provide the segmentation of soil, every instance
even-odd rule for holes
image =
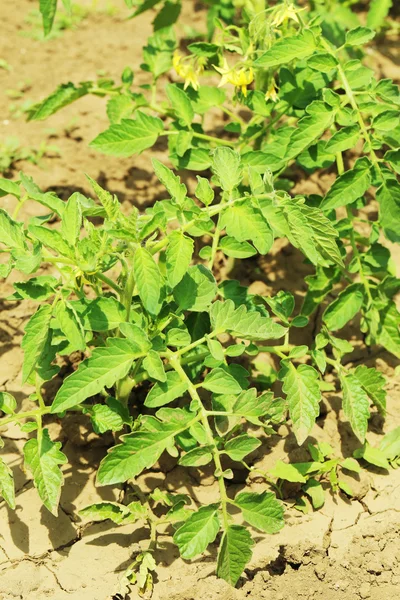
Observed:
[[[358,478],[348,478],[355,498],[327,491],[324,508],[304,515],[293,508],[296,488],[285,489],[286,527],[275,536],[257,535],[253,557],[235,590],[215,577],[215,547],[192,563],[181,560],[167,532],[161,535],[153,599],[160,600],[241,600],[245,598],[276,600],[318,599],[331,600],[394,600],[400,597],[400,469],[387,471],[365,467]],[[133,66],[137,86],[145,82],[147,76],[138,69],[143,43],[151,32],[152,13],[147,13],[135,20],[126,20],[126,8],[118,6],[111,15],[106,3],[86,4],[90,14],[74,28],[44,43],[21,34],[40,30],[30,27],[24,20],[37,7],[37,1],[19,0],[17,11],[12,0],[3,0],[0,9],[3,36],[0,41],[0,58],[6,60],[12,71],[0,70],[0,126],[2,137],[18,136],[22,146],[38,148],[42,142],[58,146],[59,155],[51,151],[36,165],[26,161],[16,163],[7,175],[16,177],[18,168],[31,175],[44,190],[54,189],[64,199],[77,190],[90,194],[84,173],[88,173],[128,205],[145,206],[157,199],[161,189],[150,167],[149,153],[128,160],[105,157],[88,148],[88,144],[107,124],[104,100],[88,96],[45,121],[29,123],[10,114],[10,106],[45,96],[61,82],[91,80],[106,67],[108,76],[117,79],[125,66]],[[111,440],[94,435],[85,418],[69,417],[61,424],[50,417],[47,423],[52,438],[60,440],[69,459],[57,518],[42,507],[29,475],[21,469],[22,447],[29,436],[12,427],[3,433],[5,444],[3,455],[14,471],[17,490],[17,509],[13,512],[0,502],[0,600],[117,600],[119,578],[138,550],[147,546],[147,530],[133,526],[116,527],[109,523],[83,525],[77,510],[97,501],[118,499],[121,490],[95,487],[95,471]],[[24,410],[30,405],[31,386],[21,386],[22,353],[20,343],[25,323],[35,308],[32,302],[15,303],[3,300],[0,305],[0,389],[13,393]],[[263,293],[287,288],[302,296],[307,269],[296,250],[283,244],[275,246],[271,255],[234,274],[254,290]],[[162,459],[154,469],[137,479],[143,491],[159,488],[190,493],[196,502],[214,502],[217,492],[213,478],[180,468],[171,460]],[[371,418],[367,441],[377,446],[384,433],[400,425],[400,381],[394,377],[395,359],[378,349],[367,350],[360,341],[351,359],[380,369],[388,379],[388,417],[385,423],[377,413]],[[310,439],[329,441],[338,455],[351,456],[357,442],[343,418],[336,393],[325,394],[325,402]],[[282,425],[255,459],[257,465],[267,469],[279,459],[308,460],[307,450],[298,447],[288,427]],[[395,45],[388,43],[380,50],[369,57],[382,76],[399,78]],[[324,178],[296,182],[296,192],[312,193],[329,184],[329,174]],[[228,493],[233,494],[244,485],[244,475],[238,471]],[[11,293],[14,275],[0,285],[0,299]],[[26,89],[20,100],[11,100],[6,90]],[[14,201],[8,196],[0,199],[0,205],[11,211]],[[249,482],[251,489],[259,491],[266,487],[260,479]],[[38,213],[37,205],[24,207],[24,218]],[[166,149],[157,145],[155,155],[162,158]],[[55,389],[46,390],[50,401]],[[192,15],[185,20],[194,26]],[[135,591],[126,598],[138,598]],[[347,333],[354,337],[356,327]],[[189,16],[189,2],[184,7]]]

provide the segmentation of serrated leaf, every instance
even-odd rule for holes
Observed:
[[[252,207],[248,200],[231,206],[223,212],[220,218],[220,227],[226,230],[227,233],[239,242],[250,240],[261,254],[267,254],[272,246],[274,237],[270,227],[260,211]]]
[[[337,67],[338,62],[336,58],[330,53],[326,52],[327,53],[322,52],[320,53],[316,53],[311,56],[307,61],[307,65],[313,69],[324,73],[328,73]]]
[[[64,203],[61,199],[56,196],[54,192],[49,192],[43,193],[38,186],[34,183],[32,178],[26,175],[22,172],[19,172],[19,177],[24,188],[29,198],[38,202],[44,206],[48,208],[59,216],[62,217],[64,209]]]
[[[118,124],[122,121],[120,120],[130,117],[133,111],[135,106],[131,98],[125,94],[121,94],[110,98],[107,103],[107,115],[109,119],[111,124]]]
[[[246,434],[242,434],[227,441],[224,447],[224,451],[232,460],[239,461],[243,460],[245,457],[256,449],[261,445],[261,441],[258,439],[253,437]]]
[[[188,268],[186,273],[182,279],[173,291],[174,298],[179,306],[180,310],[190,310],[194,312],[201,312],[207,310],[217,292],[217,286],[214,278],[212,274],[207,268],[202,265],[196,265]]]
[[[297,128],[291,136],[285,156],[285,162],[297,156],[321,137],[325,130],[327,130],[333,123],[335,114],[334,110],[326,104],[320,101],[313,101],[307,108],[307,115],[300,119]]]
[[[17,402],[13,395],[7,392],[0,392],[0,411],[1,411],[8,415],[12,415],[14,413],[17,406]]]
[[[77,317],[72,309],[67,306],[64,302],[61,301],[56,304],[55,311],[55,317],[56,317],[60,328],[69,342],[74,351],[84,351],[86,347],[86,343],[84,335],[84,331],[81,323],[77,321]]]
[[[344,127],[338,131],[334,133],[330,139],[326,143],[325,148],[326,152],[334,154],[345,151],[349,149],[354,147],[360,137],[360,131],[358,125],[351,125],[353,126]]]
[[[62,235],[59,231],[47,228],[42,226],[30,225],[28,228],[29,233],[36,239],[44,245],[50,248],[56,252],[64,256],[69,257],[73,256],[74,252],[72,248],[64,239]]]
[[[276,499],[275,494],[266,492],[260,493],[241,493],[236,496],[234,503],[241,509],[244,520],[254,527],[266,533],[271,534],[276,533],[282,529],[284,525],[284,510],[282,504]]]
[[[88,520],[97,522],[106,520],[110,520],[116,524],[120,524],[126,522],[132,522],[128,517],[132,514],[127,506],[114,502],[101,502],[90,505],[84,508],[79,511],[80,516]],[[144,507],[144,517],[146,512]]]
[[[94,431],[99,434],[105,433],[107,431],[120,431],[123,427],[125,422],[120,413],[111,406],[107,404],[96,404],[91,407],[89,411]]]
[[[68,200],[65,207],[62,218],[62,223],[61,232],[64,239],[73,247],[79,238],[80,233],[80,229],[82,225],[82,210],[78,195],[74,193]]]
[[[251,257],[258,253],[251,244],[246,241],[242,242],[237,241],[234,237],[228,236],[224,236],[220,241],[219,247],[226,255],[232,257],[241,259]]]
[[[269,317],[264,317],[257,311],[248,311],[243,304],[236,309],[233,301],[229,299],[224,302],[220,301],[215,302],[212,306],[210,314],[213,329],[216,333],[231,332],[234,336],[249,340],[265,340],[278,339],[285,335],[287,329],[276,323]]]
[[[304,476],[294,465],[285,463],[279,459],[275,464],[273,469],[271,470],[270,474],[274,477],[278,479],[282,479],[290,482],[294,482],[305,483],[306,479]]]
[[[68,462],[66,457],[60,449],[62,445],[61,442],[53,442],[49,436],[48,430],[44,428],[40,441],[34,438],[29,440],[23,448],[25,464],[32,473],[35,486],[44,505],[52,514],[57,515],[59,499],[63,482],[63,474],[58,466]]]
[[[135,252],[133,264],[135,279],[140,298],[146,310],[151,314],[155,315],[158,313],[160,306],[159,302],[161,290],[161,275],[158,266],[149,251],[145,247],[138,246]]]
[[[103,332],[115,329],[125,320],[125,307],[113,297],[99,297],[92,300],[86,298],[79,300],[70,301],[69,305],[78,315],[83,325],[84,329],[88,331]]]
[[[187,390],[187,384],[181,381],[179,374],[174,371],[166,372],[166,382],[160,382],[154,385],[148,394],[145,401],[145,406],[153,408],[163,406],[170,403],[176,399],[182,397]]]
[[[385,391],[386,380],[382,373],[381,373],[374,368],[369,368],[365,365],[358,365],[354,372],[354,375],[365,391],[373,404],[375,405],[382,414],[386,414],[386,389]]]
[[[212,168],[223,190],[230,192],[240,184],[242,177],[242,170],[240,156],[237,152],[232,149],[225,147],[219,147],[213,152],[212,159]]]
[[[337,178],[322,202],[321,207],[325,210],[336,208],[350,204],[362,197],[371,185],[371,165],[368,158],[364,157],[357,160],[353,168]]]
[[[283,383],[283,391],[287,396],[289,407],[289,412],[296,438],[299,445],[303,444],[310,433],[317,417],[319,413],[319,404],[322,398],[320,388],[318,383],[319,379],[317,371],[312,367],[308,365],[302,364],[296,368],[291,362],[283,367],[283,372],[281,376]]]
[[[24,360],[22,374],[22,383],[26,382],[31,374],[34,370],[41,355],[44,349],[48,336],[49,327],[52,316],[52,307],[46,304],[41,306],[31,318],[25,328],[25,333],[21,345],[24,352]]]
[[[25,236],[21,227],[17,222],[12,219],[4,209],[0,208],[0,242],[10,248],[20,250],[24,252],[26,248]]]
[[[122,119],[121,123],[113,125],[107,130],[97,136],[89,145],[105,154],[122,157],[128,157],[134,154],[140,154],[144,150],[154,145],[163,129],[163,123],[159,118],[150,116],[140,111],[136,111],[136,119]]]
[[[180,232],[175,231],[169,235],[169,240],[166,252],[166,258],[167,280],[170,287],[173,288],[181,281],[188,269],[191,261],[194,247],[194,241]]]
[[[109,346],[94,349],[91,357],[80,363],[78,369],[64,380],[63,384],[57,393],[51,407],[51,413],[61,412],[81,403],[88,398],[97,394],[105,388],[110,388],[119,380],[126,376],[135,358],[146,355],[139,346],[135,348],[132,342],[116,338],[109,338]]]
[[[166,87],[166,92],[169,100],[172,106],[173,111],[177,116],[179,120],[182,125],[191,126],[194,116],[194,111],[189,98],[186,92],[175,84],[168,84]]]
[[[186,559],[190,559],[204,552],[209,544],[214,541],[220,528],[219,520],[217,514],[217,505],[213,504],[214,505],[204,506],[190,516],[185,522],[175,533],[173,538],[179,549],[182,558]]]
[[[153,166],[156,176],[165,187],[170,195],[178,204],[182,205],[184,202],[186,197],[187,191],[185,184],[181,183],[180,177],[174,174],[172,170],[167,167],[162,163],[156,159],[153,158],[152,161]]]
[[[354,46],[363,45],[369,42],[375,36],[375,32],[367,27],[360,26],[350,30],[346,34],[346,44]]]
[[[69,82],[69,83],[59,85],[56,90],[43,100],[28,109],[28,120],[42,120],[46,119],[61,109],[88,94],[92,83],[81,83],[77,88],[73,83]]]
[[[21,196],[21,190],[19,184],[9,179],[4,178],[0,178],[0,196],[2,196],[8,194],[15,196],[19,200]]]
[[[364,301],[364,285],[356,283],[355,284],[351,284],[344,289],[332,303],[328,306],[323,315],[323,319],[329,330],[336,331],[345,326],[360,310]]]
[[[379,203],[380,213],[380,222],[385,234],[386,238],[393,242],[400,242],[400,236],[398,224],[400,220],[400,187],[398,181],[393,177],[387,177],[378,189],[376,193],[376,197]]]
[[[229,412],[233,412],[234,414],[244,418],[251,423],[258,424],[260,423],[260,417],[267,415],[273,400],[273,396],[272,392],[266,392],[258,396],[256,388],[250,388],[250,389],[242,391],[234,403]]]
[[[380,318],[378,339],[377,341],[387,350],[393,354],[398,358],[400,358],[400,314],[394,302],[390,302],[385,310],[381,313]]]
[[[103,206],[109,220],[114,222],[121,214],[119,202],[116,196],[104,189],[94,180],[90,176],[86,175],[87,178],[93,190],[100,201],[101,205]]]
[[[98,485],[109,485],[123,482],[133,478],[140,474],[144,469],[152,467],[159,458],[166,448],[170,446],[175,435],[184,430],[185,426],[185,421],[181,421],[165,424],[163,424],[162,429],[155,431],[138,431],[121,437],[121,443],[111,448],[106,457],[101,461],[97,476]]]
[[[205,206],[209,206],[213,202],[214,198],[214,191],[211,187],[208,179],[201,177],[197,175],[197,179],[198,183],[195,189],[195,195]]]
[[[230,525],[224,533],[221,542],[218,555],[217,570],[217,576],[223,579],[233,586],[237,583],[246,565],[250,561],[252,554],[252,548],[254,543],[249,532],[245,527],[237,525]]]
[[[353,375],[349,374],[350,375],[341,375],[340,378],[343,394],[343,409],[345,417],[349,421],[354,433],[363,444],[367,430],[369,416],[370,416],[368,395],[361,385],[357,378]]]
[[[385,20],[389,13],[389,11],[392,5],[392,0],[371,0],[369,10],[367,16],[367,26],[377,31],[381,29],[385,22]]]
[[[0,456],[0,494],[12,510],[15,510],[15,491],[13,475],[12,471],[2,458]]]
[[[39,0],[39,6],[42,17],[43,23],[43,28],[45,36],[49,34],[52,28],[57,8],[57,0]]]
[[[305,30],[303,33],[289,37],[285,37],[280,39],[272,45],[270,49],[256,60],[254,64],[255,67],[270,68],[286,64],[294,60],[300,60],[312,54],[315,49],[315,41],[314,37],[310,31]]]
[[[206,465],[210,463],[213,458],[210,446],[206,446],[202,447],[197,447],[187,452],[179,458],[179,464],[183,466],[197,467]]]
[[[148,373],[150,377],[158,381],[162,382],[166,382],[166,376],[163,363],[158,353],[153,350],[149,350],[143,362],[143,366]]]
[[[234,394],[239,393],[243,390],[236,379],[228,372],[221,368],[214,368],[211,372],[207,374],[202,384],[202,387],[214,393],[219,394]]]

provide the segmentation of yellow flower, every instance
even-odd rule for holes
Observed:
[[[198,57],[187,56],[183,57],[179,52],[175,52],[173,58],[173,66],[177,74],[184,79],[184,90],[190,85],[196,90],[199,88],[199,76],[204,72],[204,62]]]
[[[225,58],[224,58],[222,67],[214,67],[222,76],[219,85],[219,87],[223,86],[226,82],[230,83],[241,90],[244,96],[247,96],[247,86],[253,82],[254,78],[253,69],[244,65],[240,66],[240,64],[236,65],[232,68],[230,68]]]
[[[276,83],[274,79],[272,79],[272,80],[267,91],[265,95],[265,101],[272,100],[273,102],[277,102],[279,98],[277,93],[278,89],[276,85]]]
[[[300,22],[297,13],[305,8],[300,9],[296,8],[293,3],[284,2],[283,4],[277,6],[273,13],[273,19],[270,25],[278,27],[284,22],[288,20],[292,20],[299,24]]]

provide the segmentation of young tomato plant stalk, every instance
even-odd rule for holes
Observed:
[[[193,199],[179,177],[163,163],[153,159],[154,171],[166,190],[166,198],[141,214],[135,209],[123,215],[117,198],[89,178],[96,201],[76,192],[65,203],[52,192],[44,193],[22,172],[18,181],[0,180],[0,193],[13,195],[18,203],[13,216],[0,208],[0,244],[9,261],[0,265],[0,275],[5,278],[15,269],[30,277],[16,284],[11,301],[34,300],[40,305],[25,327],[23,381],[35,386],[33,410],[18,413],[16,400],[7,392],[0,393],[1,427],[14,422],[36,435],[25,445],[24,458],[44,505],[56,514],[63,480],[61,466],[67,461],[60,444],[52,441],[45,426],[48,413],[62,419],[69,410],[86,414],[97,434],[113,431],[117,442],[101,462],[97,476],[98,485],[119,485],[129,481],[134,499],[123,503],[101,502],[81,511],[90,520],[110,519],[118,525],[143,521],[149,526],[150,543],[128,568],[123,585],[134,582],[142,592],[151,589],[157,533],[170,526],[182,557],[188,560],[205,551],[209,543],[219,543],[217,574],[235,586],[251,556],[253,542],[248,526],[272,535],[283,527],[283,507],[273,492],[244,491],[233,497],[228,485],[238,465],[279,491],[284,480],[299,482],[316,509],[324,503],[321,483],[326,477],[333,489],[352,493],[341,477],[342,470],[358,471],[357,461],[335,457],[328,445],[308,446],[311,462],[289,465],[279,461],[270,473],[259,469],[252,454],[279,423],[289,421],[299,444],[305,443],[319,414],[322,391],[336,388],[322,379],[327,371],[333,372],[343,398],[343,412],[360,444],[355,456],[385,468],[398,460],[398,431],[392,432],[377,450],[365,441],[372,406],[386,414],[385,378],[375,368],[346,366],[354,345],[336,334],[358,315],[364,341],[400,356],[399,314],[393,298],[400,288],[384,238],[399,242],[399,89],[389,80],[376,81],[360,59],[360,48],[371,41],[375,32],[350,20],[351,30],[315,3],[308,12],[285,1],[270,8],[251,0],[239,15],[225,3],[213,2],[214,25],[209,30],[209,40],[189,44],[186,56],[175,52],[177,44],[171,21],[162,27],[169,4],[160,3],[155,30],[143,52],[143,69],[149,73],[150,91],[135,89],[133,71],[125,69],[120,86],[108,81],[63,85],[31,111],[30,119],[43,119],[88,93],[106,97],[110,127],[91,143],[99,151],[116,156],[131,156],[153,146],[161,135],[167,137],[171,165],[206,174],[198,179]],[[236,280],[217,282],[217,257],[232,261],[266,255],[277,238],[284,238],[301,252],[310,268],[303,304],[295,309],[295,297],[284,289],[272,297],[252,294]],[[145,497],[134,479],[157,463],[165,451],[186,468],[212,467],[220,495],[213,504],[197,507],[187,495],[156,490]],[[335,183],[323,195],[291,195],[293,174],[321,172],[326,169],[337,170]],[[43,385],[58,375],[57,357],[77,351],[86,357],[75,372],[65,378],[50,407],[42,394]],[[312,345],[292,345],[290,330],[306,327],[317,310],[322,318],[315,321]],[[0,493],[12,508],[16,503],[10,468],[0,459]],[[22,223],[16,220],[23,203],[34,201],[49,209],[48,216]],[[268,381],[257,376],[257,356],[270,353],[279,366]],[[172,68],[183,83],[166,85],[166,99],[159,100],[158,82]],[[212,72],[221,76],[220,85],[232,85],[230,97],[219,87],[201,85],[203,76]],[[220,132],[205,130],[208,113],[217,106],[221,110]],[[380,208],[378,220],[368,222],[366,208],[373,188]],[[361,138],[364,144],[354,165],[347,158]],[[270,391],[273,379],[281,381],[283,399]],[[51,265],[51,275],[37,274],[44,265]],[[204,243],[198,255],[194,253],[196,237]],[[95,228],[91,218],[101,218],[103,227]],[[48,31],[53,17],[47,12]],[[232,517],[239,510],[242,522]]]

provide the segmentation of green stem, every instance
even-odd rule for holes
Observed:
[[[124,292],[123,291],[121,287],[119,286],[112,280],[102,273],[96,273],[96,277],[115,291],[120,295]]]
[[[213,458],[216,469],[216,478],[218,482],[220,495],[223,525],[224,531],[227,531],[229,524],[229,517],[227,509],[228,499],[224,479],[222,474],[223,470],[220,458],[220,454],[215,441],[212,430],[208,421],[208,414],[196,389],[192,382],[183,369],[178,358],[175,354],[170,353],[169,360],[172,367],[178,374],[182,382],[186,384],[188,389],[189,394],[193,402],[197,405],[199,412],[200,420],[205,430],[208,444],[210,445]]]

